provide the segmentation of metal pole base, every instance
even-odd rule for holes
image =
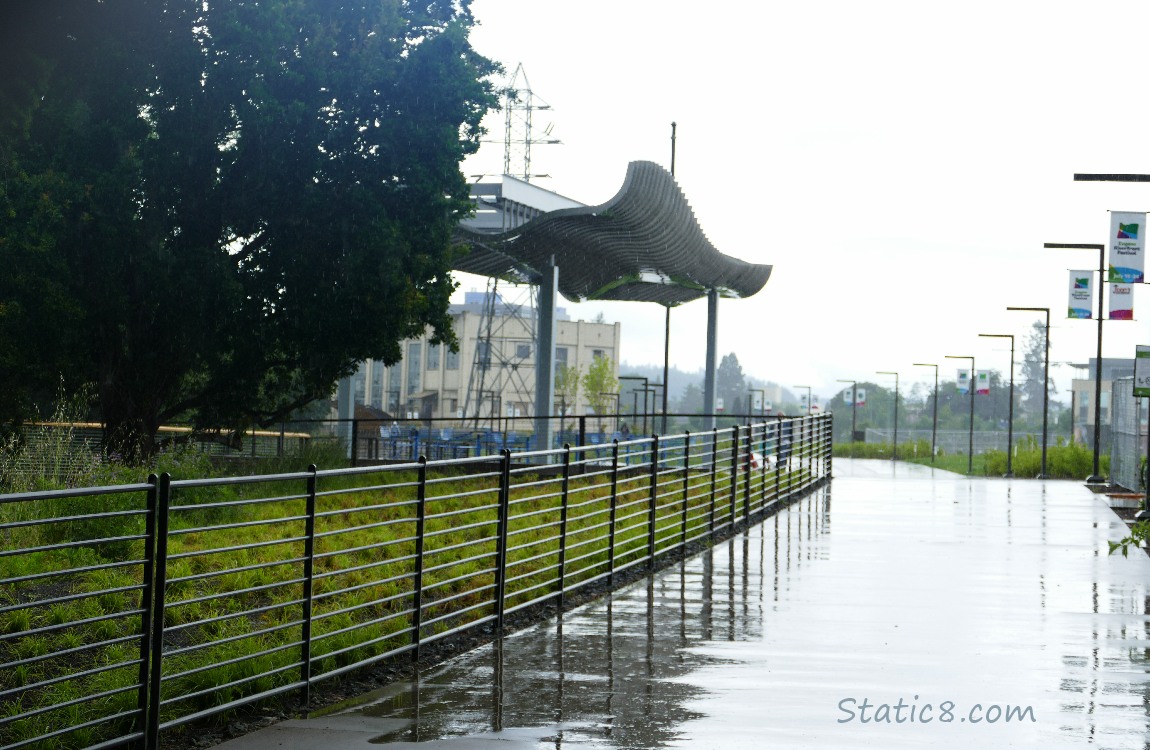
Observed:
[[[1088,484],[1108,484],[1106,477],[1098,475],[1091,475],[1086,478],[1085,481]]]
[[[1013,472],[1008,472],[1003,475],[1003,478],[1013,478],[1014,476]]]

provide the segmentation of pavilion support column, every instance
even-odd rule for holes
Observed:
[[[708,293],[708,314],[704,393],[704,401],[703,408],[706,415],[704,423],[705,430],[715,430],[716,422],[715,415],[717,406],[716,393],[717,344],[718,310],[719,294],[717,289],[710,289]]]
[[[556,333],[556,311],[559,270],[552,257],[550,265],[544,268],[539,290],[536,353],[535,435],[535,450],[549,450],[552,446],[553,425],[550,416],[553,410],[554,398],[554,353]]]

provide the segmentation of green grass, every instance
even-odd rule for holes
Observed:
[[[1007,471],[1007,454],[1003,451],[988,451],[974,456],[971,462],[965,454],[939,454],[931,461],[929,441],[919,441],[899,444],[899,459],[971,476],[1002,477]],[[1082,480],[1093,473],[1093,453],[1091,448],[1081,444],[1070,445],[1061,442],[1047,446],[1047,473],[1048,478]],[[1033,478],[1041,474],[1042,454],[1040,443],[1031,437],[1015,443],[1011,469],[1016,478]],[[833,445],[833,457],[891,459],[892,444],[847,443]],[[1100,457],[1100,471],[1104,476],[1109,474],[1109,456],[1103,453]]]

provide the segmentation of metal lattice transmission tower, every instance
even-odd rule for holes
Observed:
[[[554,145],[562,142],[550,137],[554,124],[550,122],[544,129],[541,137],[534,132],[534,112],[542,110],[551,110],[551,106],[533,93],[521,62],[503,92],[503,102],[505,121],[503,173],[530,182],[533,177],[548,177],[549,175],[531,173],[532,145]]]
[[[516,416],[507,412],[513,398],[517,403],[531,404],[534,392],[535,378],[538,286],[527,283],[514,283],[491,276],[488,282],[479,324],[478,336],[463,409],[464,418],[478,427],[481,421],[499,416]]]

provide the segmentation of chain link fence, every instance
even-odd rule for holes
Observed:
[[[1110,456],[1110,470],[1112,483],[1126,489],[1137,491],[1143,490],[1144,486],[1141,469],[1142,458],[1145,454],[1145,438],[1141,424],[1143,420],[1141,404],[1133,395],[1133,378],[1120,378],[1112,385],[1112,418]]]

